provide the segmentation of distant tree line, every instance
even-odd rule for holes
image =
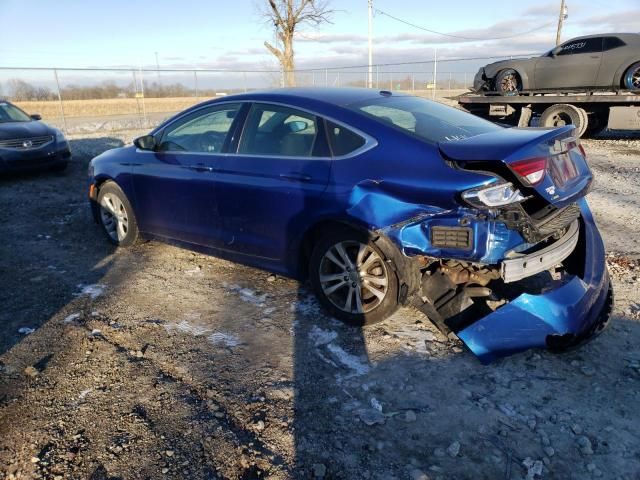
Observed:
[[[112,81],[104,81],[97,85],[85,86],[70,84],[61,88],[61,95],[64,100],[110,99],[117,98],[133,98],[136,93],[136,87],[132,81],[123,85],[119,85]],[[5,82],[5,86],[0,85],[0,97],[4,94],[8,99],[16,101],[38,101],[57,100],[57,92],[46,86],[36,86],[21,79],[13,78]],[[144,97],[164,98],[169,97],[186,97],[195,95],[195,90],[178,82],[167,84],[161,84],[157,82],[150,82],[144,81]],[[198,96],[213,96],[217,90],[209,89],[198,89]]]

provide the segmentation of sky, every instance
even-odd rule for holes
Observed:
[[[0,0],[0,67],[85,67],[165,69],[220,69],[232,71],[278,71],[277,61],[263,46],[264,41],[274,41],[274,27],[259,13],[268,0]],[[453,1],[413,0],[373,0],[375,12],[373,20],[374,64],[431,61],[436,47],[438,59],[519,55],[545,52],[554,46],[560,0],[457,0]],[[296,69],[326,68],[342,69],[342,75],[336,70],[326,83],[339,84],[353,78],[361,79],[363,67],[345,71],[344,67],[365,65],[367,61],[367,0],[325,0],[333,11],[330,23],[319,26],[300,26],[295,41]],[[566,0],[569,15],[562,33],[563,41],[582,34],[610,32],[640,32],[640,0]],[[219,83],[221,75],[235,85],[261,86],[280,77],[277,73],[210,74],[209,79],[198,77],[200,82]],[[61,84],[88,84],[110,79],[129,83],[131,74],[102,74],[61,72]],[[490,61],[477,60],[473,62],[450,62],[438,67],[441,76],[451,72],[469,79],[479,66]],[[0,70],[0,80],[17,77],[52,86],[52,73]],[[379,67],[380,72],[388,71],[386,78],[398,77],[410,70],[427,72],[430,65],[421,66]],[[389,15],[428,29],[474,39],[469,41],[430,33],[393,19]],[[166,81],[194,82],[189,74],[166,74]],[[313,74],[313,84],[323,81],[322,71]]]
[[[265,0],[109,0],[100,2],[93,0],[0,0],[0,66],[23,67],[88,67],[141,66],[156,68],[156,51],[160,68],[268,69],[276,67],[275,59],[263,47],[264,40],[273,40],[273,29],[258,13]],[[374,16],[374,63],[414,61],[432,58],[433,48],[437,46],[439,58],[519,54],[545,51],[553,46],[560,1],[457,0],[453,2],[416,0],[374,0],[374,8],[426,28],[476,39],[515,35],[546,24],[541,30],[507,39],[491,41],[461,41],[425,32],[378,13]],[[332,24],[325,24],[317,28],[306,26],[300,28],[296,44],[297,66],[301,68],[366,64],[367,46],[367,0],[330,0],[329,5],[333,9]],[[611,31],[640,31],[640,0],[567,0],[569,16],[563,31],[563,40],[577,35]]]

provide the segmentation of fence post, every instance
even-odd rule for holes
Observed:
[[[376,65],[376,89],[379,89],[379,65]]]
[[[142,122],[140,114],[140,106],[139,99],[137,93],[138,93],[137,80],[135,70],[132,70],[133,81],[134,91],[134,97],[136,101],[137,110],[138,122],[139,128],[142,129]]]
[[[243,71],[243,85],[244,91],[246,94],[247,90],[247,84],[246,73],[247,72]]]
[[[449,95],[451,91],[452,77],[452,72],[449,72],[449,86],[448,91],[449,89]]]
[[[338,70],[337,75],[336,81],[337,85],[335,86],[340,87],[340,73]]]
[[[467,74],[468,73],[464,72],[464,83],[463,88],[467,89]]]
[[[66,134],[67,133],[67,129],[66,120],[65,116],[63,103],[61,95],[61,91],[57,72],[57,69],[54,69],[54,75],[56,83],[57,89],[57,93],[60,109],[60,113],[62,118],[63,124],[63,130]]]
[[[412,87],[412,91],[415,92],[415,75],[413,72],[411,75]]]
[[[197,71],[194,70],[193,72],[194,76],[194,91],[196,100],[196,102],[199,97],[198,86]]]
[[[389,85],[389,91],[393,91],[393,76],[392,72],[390,72]]]
[[[328,70],[329,69],[325,68],[325,87],[328,87]]]

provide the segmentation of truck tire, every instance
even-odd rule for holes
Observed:
[[[567,104],[556,104],[547,108],[540,117],[539,124],[540,127],[558,127],[568,125],[574,125],[576,129],[576,136],[581,137],[586,131],[588,124],[588,120],[586,112],[582,109],[573,105]]]
[[[522,82],[518,73],[513,69],[505,69],[498,73],[495,78],[495,90],[502,95],[517,95],[522,89]]]
[[[589,114],[589,118],[588,125],[585,132],[583,136],[586,138],[591,138],[598,135],[602,132],[607,129],[608,121],[608,112],[598,112]]]

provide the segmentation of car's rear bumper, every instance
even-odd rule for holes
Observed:
[[[54,167],[68,163],[71,158],[71,153],[67,144],[55,148],[30,151],[12,151],[14,152],[4,151],[0,152],[0,173],[7,173],[40,170]]]
[[[579,201],[582,219],[582,224],[580,234],[584,249],[584,264],[582,276],[576,276],[559,287],[538,295],[522,294],[507,304],[458,332],[458,336],[483,363],[487,363],[497,358],[528,349],[548,347],[557,348],[574,344],[598,331],[608,321],[612,300],[612,291],[606,265],[604,245],[586,201],[583,199]]]

